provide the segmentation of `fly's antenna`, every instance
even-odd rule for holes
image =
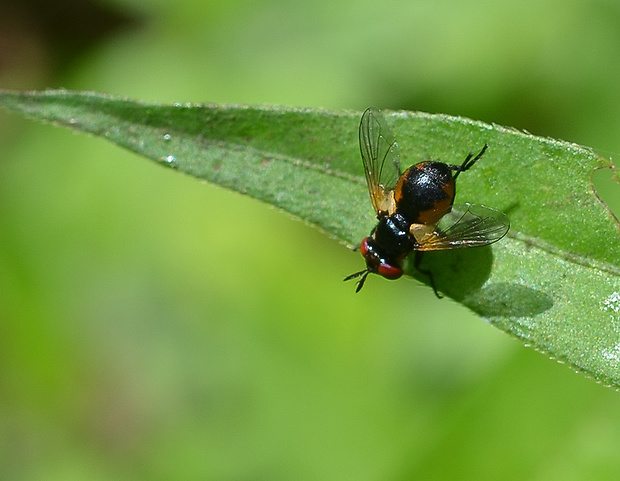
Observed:
[[[360,291],[362,288],[368,275],[371,272],[367,269],[364,269],[364,270],[357,272],[346,277],[344,280],[345,281],[361,276],[361,279],[357,282],[356,293]]]

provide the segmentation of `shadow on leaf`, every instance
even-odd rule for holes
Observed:
[[[544,292],[515,283],[494,283],[484,286],[490,276],[493,262],[492,248],[488,246],[472,249],[462,249],[447,251],[425,253],[420,268],[432,271],[438,290],[442,293],[465,305],[483,317],[533,317],[553,307],[553,300],[551,296]],[[407,273],[428,285],[430,280],[422,273],[415,270],[412,260],[407,267]]]

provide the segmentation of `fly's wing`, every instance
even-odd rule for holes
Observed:
[[[436,225],[434,230],[418,240],[420,245],[415,250],[427,251],[484,246],[498,241],[506,235],[510,226],[508,217],[502,212],[480,205],[466,203],[454,205],[451,211],[442,217]]]
[[[359,134],[360,150],[369,192],[373,206],[377,215],[390,214],[394,211],[393,191],[400,174],[399,149],[393,134],[380,111],[370,107],[364,112],[360,123]]]

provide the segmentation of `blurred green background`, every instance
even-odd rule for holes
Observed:
[[[311,228],[259,202],[177,174],[102,141],[0,112],[0,479],[15,480],[392,480],[429,479],[524,480],[617,480],[620,475],[620,395],[523,346],[447,299],[438,302],[429,288],[407,279],[392,283],[373,276],[359,295],[341,278],[361,268],[362,259]],[[0,87],[22,89],[65,88],[97,90],[151,101],[261,103],[362,110],[369,105],[462,115],[588,145],[609,157],[620,152],[620,5],[618,1],[416,1],[316,0],[310,1],[191,0],[29,1],[3,6],[0,21]],[[607,172],[595,175],[604,198],[620,213],[620,198]]]

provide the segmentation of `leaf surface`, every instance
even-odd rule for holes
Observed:
[[[438,288],[508,333],[607,384],[620,386],[620,228],[617,220],[598,197],[591,182],[594,170],[614,166],[587,148],[463,118],[412,112],[383,112],[400,144],[402,167],[430,159],[459,164],[468,152],[477,152],[487,142],[488,151],[475,167],[459,178],[457,201],[483,204],[507,213],[512,224],[508,236],[493,246],[425,254],[423,267],[434,271]],[[0,105],[27,115],[104,138],[163,165],[253,197],[288,212],[352,247],[371,231],[375,220],[365,183],[358,145],[358,126],[361,113],[273,107],[252,107],[236,105],[150,104],[94,93],[62,91],[30,92],[0,91]],[[424,276],[408,267],[407,272],[426,283]]]

